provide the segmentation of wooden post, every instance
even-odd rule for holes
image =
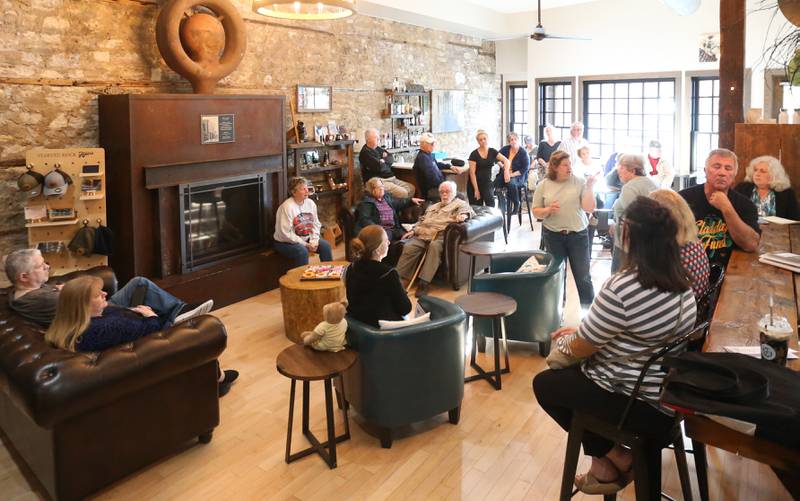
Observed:
[[[719,148],[734,149],[734,140],[735,124],[743,122],[743,101],[745,40],[745,19],[746,15],[745,0],[720,0],[720,35],[721,39],[720,50],[721,55],[720,61],[719,134]]]

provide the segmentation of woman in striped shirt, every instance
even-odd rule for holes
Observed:
[[[607,280],[578,329],[566,327],[553,332],[556,349],[569,356],[586,359],[579,365],[560,370],[547,370],[534,377],[533,388],[539,404],[564,429],[568,431],[573,411],[580,411],[614,423],[621,417],[635,383],[647,359],[658,349],[691,330],[695,322],[696,306],[690,283],[682,266],[676,237],[677,223],[669,210],[652,199],[640,197],[626,209],[621,235],[628,256],[620,271]],[[604,438],[587,432],[583,437],[584,452],[593,458],[588,473],[575,477],[576,486],[586,494],[610,494],[623,488],[631,479],[632,455],[630,451]],[[659,406],[658,400],[664,373],[652,366],[643,381],[638,398],[628,417],[626,428],[667,444],[673,419],[667,411]]]

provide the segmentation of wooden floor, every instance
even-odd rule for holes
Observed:
[[[339,467],[331,471],[317,455],[288,464],[283,463],[287,424],[289,381],[275,370],[276,355],[291,343],[283,336],[280,297],[276,290],[215,311],[228,328],[229,342],[221,363],[242,373],[229,394],[221,400],[221,422],[208,445],[188,444],[186,449],[116,483],[98,494],[99,499],[280,499],[303,500],[370,499],[507,499],[550,500],[558,498],[566,435],[538,406],[531,390],[532,377],[546,367],[534,346],[511,344],[511,374],[503,377],[503,391],[496,392],[482,380],[466,384],[460,424],[450,425],[445,414],[403,431],[390,450],[380,448],[378,440],[364,432],[357,416],[351,416],[351,439],[337,447]],[[709,450],[711,499],[718,500],[776,500],[791,499],[768,468],[725,452]],[[18,470],[5,447],[0,445],[0,500],[41,499]],[[664,452],[663,491],[681,500],[674,458],[669,450]],[[320,437],[324,432],[322,384],[312,383],[312,430]],[[539,230],[531,232],[529,226],[514,226],[509,248],[538,248]],[[597,289],[609,274],[609,253],[599,252],[591,267]],[[578,320],[577,292],[569,279],[567,324],[576,325]],[[451,299],[464,292],[438,286],[432,294]],[[297,423],[293,445],[306,447]],[[618,499],[634,499],[633,489],[630,485]],[[341,430],[341,415],[337,415],[337,429]],[[693,460],[690,455],[689,465],[694,479]],[[588,468],[583,458],[578,471]],[[697,486],[693,479],[694,495],[698,499]],[[590,498],[579,494],[575,499]]]

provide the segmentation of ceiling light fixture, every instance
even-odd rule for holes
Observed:
[[[356,13],[355,0],[253,0],[253,10],[261,15],[285,19],[304,20],[328,20],[345,18]]]

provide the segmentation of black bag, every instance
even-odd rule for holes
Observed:
[[[724,416],[756,424],[756,436],[792,447],[800,447],[800,374],[774,363],[735,353],[704,353],[688,352],[675,357],[665,357],[662,366],[673,369],[666,378],[661,402],[669,407],[702,413]]]

